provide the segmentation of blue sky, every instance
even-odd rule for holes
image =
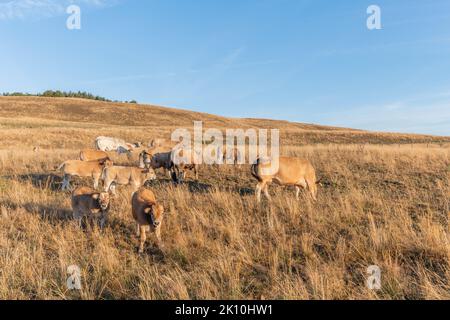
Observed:
[[[0,0],[0,92],[20,91],[39,92],[47,89],[84,90],[112,99],[125,100],[135,99],[140,102],[200,111],[227,116],[270,118],[384,131],[411,132],[450,135],[450,0],[339,0],[191,0]],[[81,30],[67,30],[65,8],[73,2],[81,7]],[[375,4],[381,8],[382,30],[367,30],[367,6]]]

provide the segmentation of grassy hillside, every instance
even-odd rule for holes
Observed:
[[[89,100],[24,97],[0,97],[0,298],[27,299],[180,299],[261,299],[437,299],[450,298],[449,200],[450,192],[450,137],[379,133],[269,120],[235,119],[162,107],[98,102]],[[238,169],[228,165],[220,168],[201,166],[199,182],[189,178],[185,184],[175,188],[161,172],[151,187],[167,209],[161,232],[165,248],[163,253],[149,240],[144,255],[137,255],[137,241],[130,208],[131,188],[119,187],[113,202],[110,222],[105,230],[80,230],[71,219],[70,194],[59,191],[62,173],[53,171],[62,161],[76,158],[80,148],[90,147],[97,135],[112,135],[132,141],[148,141],[156,137],[167,137],[175,127],[192,128],[192,120],[203,120],[206,127],[231,128],[280,128],[282,140],[282,154],[309,158],[323,179],[317,202],[313,203],[304,192],[298,202],[291,188],[272,186],[273,203],[256,203],[254,195],[255,182],[249,172],[249,165]],[[66,288],[67,268],[78,264],[82,273],[82,291],[71,291]],[[382,289],[374,292],[366,287],[367,268],[377,264],[382,270]],[[91,180],[77,179],[74,185],[91,185]]]

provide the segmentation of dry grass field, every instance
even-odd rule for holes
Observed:
[[[231,119],[210,115],[152,106],[107,103],[76,99],[1,97],[0,106],[0,299],[450,299],[449,197],[450,193],[450,137],[379,133],[276,121],[249,119]],[[228,165],[218,168],[202,166],[198,183],[190,179],[176,187],[161,173],[151,187],[166,208],[162,229],[164,253],[156,247],[151,235],[144,255],[139,255],[130,206],[131,189],[123,186],[113,200],[110,222],[103,231],[79,228],[71,218],[70,194],[59,191],[61,174],[53,169],[67,159],[76,159],[80,148],[91,147],[96,136],[102,135],[120,137],[132,141],[148,141],[156,137],[167,137],[174,128],[192,128],[192,120],[204,120],[204,127],[225,128],[277,128],[281,130],[282,154],[308,158],[312,162],[322,180],[316,204],[303,192],[298,202],[293,189],[274,186],[270,189],[274,201],[257,204],[254,194],[255,182],[247,165],[239,169]],[[382,270],[382,289],[374,292],[366,287],[367,268],[377,264]],[[81,270],[82,290],[67,290],[67,268],[77,264]],[[75,184],[91,184],[90,180],[76,180]]]

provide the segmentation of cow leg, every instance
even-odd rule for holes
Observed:
[[[139,237],[140,237],[140,226],[138,222],[136,225],[136,236]]]
[[[317,186],[315,182],[310,180],[308,181],[306,181],[306,183],[310,192],[312,198],[315,202],[317,199]]]
[[[74,211],[73,212],[73,217],[74,219],[77,223],[79,228],[81,228],[82,220],[82,215],[76,210]]]
[[[301,180],[297,182],[296,187],[296,198],[299,199],[300,189],[300,188],[307,189],[307,184],[305,179],[301,179]]]
[[[177,184],[181,184],[183,179],[183,172],[179,167],[175,167],[175,169],[176,175],[175,173],[176,178],[176,182]]]
[[[116,185],[117,184],[113,183],[111,185],[110,183],[110,188],[109,188],[111,191],[113,195],[114,195],[118,194],[116,192]]]
[[[70,185],[70,177],[71,179],[70,175],[65,174],[64,177],[64,178],[61,190],[63,190],[63,191],[68,189]]]
[[[112,182],[108,180],[104,180],[104,192],[109,192],[110,190],[111,184]]]
[[[266,183],[263,188],[264,193],[267,199],[270,201],[272,200],[268,190],[268,183]]]
[[[164,244],[162,243],[161,236],[161,225],[159,225],[155,230],[155,234],[157,242],[157,245],[160,250],[163,250],[164,248]]]
[[[143,253],[144,251],[144,246],[146,239],[146,226],[140,226],[140,241],[138,253]]]
[[[66,178],[64,175],[63,180],[61,186],[61,191],[64,191],[65,190],[66,182]]]
[[[296,190],[296,198],[298,201],[300,192],[300,187],[299,186],[295,186]]]
[[[107,213],[102,213],[100,220],[100,229],[104,229],[104,227],[107,221],[108,217],[107,218]]]
[[[260,201],[261,203],[261,195],[262,187],[262,183],[258,183],[256,187],[256,191],[255,191],[258,204]]]
[[[94,176],[93,178],[94,182],[94,189],[97,190],[98,188],[99,182],[99,178],[98,176]]]

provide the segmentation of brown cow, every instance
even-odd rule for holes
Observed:
[[[252,165],[251,170],[252,175],[259,181],[256,188],[256,194],[258,202],[261,200],[261,191],[264,191],[265,196],[270,200],[271,200],[268,190],[268,186],[272,181],[280,185],[292,185],[296,187],[296,198],[298,199],[300,191],[300,188],[309,189],[311,195],[314,201],[316,200],[317,192],[317,183],[315,169],[308,160],[291,157],[279,157],[279,162],[277,167],[276,162],[271,159],[258,159],[255,164]]]
[[[163,218],[164,210],[163,206],[157,203],[154,193],[148,189],[142,188],[132,195],[132,215],[137,224],[137,235],[140,240],[139,249],[139,253],[143,253],[146,239],[146,231],[149,230],[155,233],[157,240],[158,247],[162,248],[161,239],[161,226]]]
[[[71,200],[73,212],[74,219],[78,221],[79,226],[81,227],[82,218],[86,217],[90,220],[97,219],[100,223],[100,227],[103,228],[107,220],[110,206],[110,198],[108,193],[102,192],[97,192],[93,189],[88,187],[78,187],[73,191]]]
[[[142,187],[146,181],[153,180],[157,178],[152,168],[144,169],[136,167],[114,166],[109,166],[103,171],[102,178],[104,182],[104,191],[107,192],[111,189],[112,193],[116,194],[115,188],[117,184],[122,185],[131,185],[135,191]]]
[[[106,160],[111,160],[111,159],[107,152],[98,150],[90,149],[83,149],[85,150],[81,150],[80,153],[79,157],[81,161],[89,161]]]
[[[63,169],[64,174],[64,178],[61,189],[64,190],[68,189],[70,185],[70,179],[72,176],[85,177],[89,177],[93,178],[94,182],[94,189],[98,189],[98,184],[104,168],[106,168],[113,165],[112,161],[108,160],[92,161],[70,160],[61,164],[56,170],[60,170]]]

